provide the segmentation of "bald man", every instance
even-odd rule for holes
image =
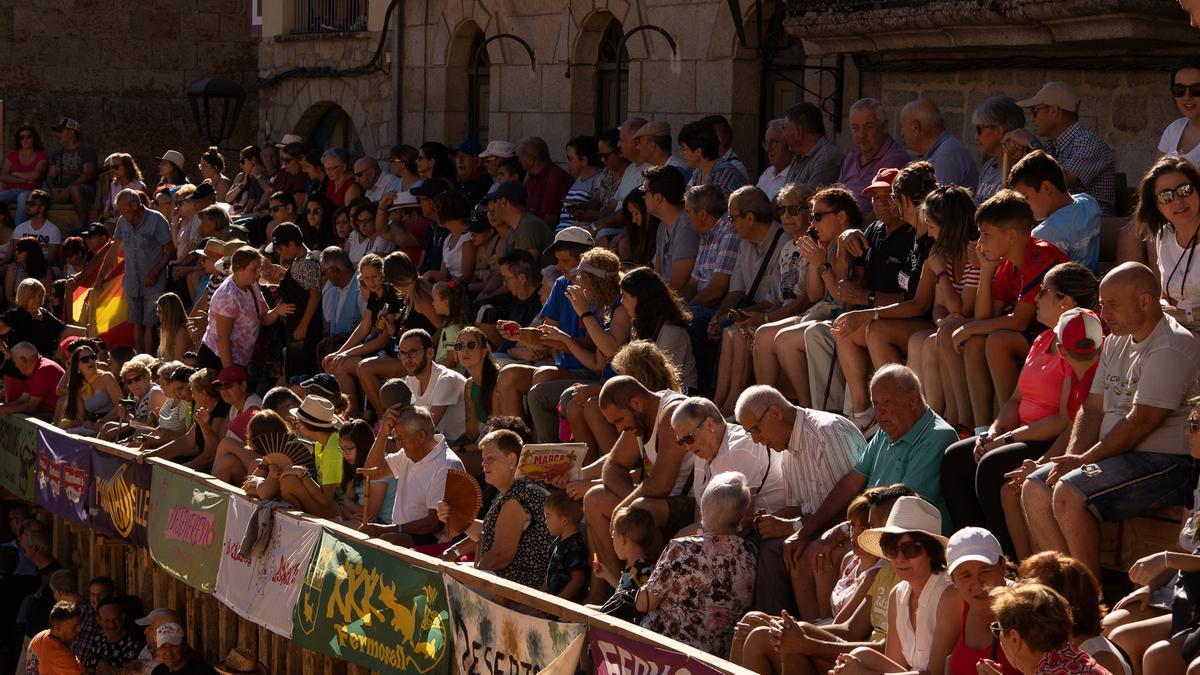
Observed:
[[[14,365],[24,379],[7,378],[4,394],[4,403],[0,405],[0,415],[15,414],[26,414],[48,419],[54,412],[58,399],[56,391],[58,383],[65,371],[59,364],[48,358],[41,356],[34,345],[28,342],[19,342],[9,349]]]
[[[623,507],[639,505],[639,500],[660,499],[666,502],[667,517],[664,532],[668,538],[693,520],[695,501],[689,494],[694,456],[677,440],[670,420],[676,408],[686,397],[681,393],[668,390],[652,393],[637,380],[628,376],[617,376],[606,382],[600,391],[599,402],[603,416],[620,434],[602,469],[602,484],[592,487],[584,497],[584,510],[589,523],[588,534],[592,550],[609,570],[624,568],[615,553],[609,529],[613,513]],[[629,473],[634,470],[642,470],[641,482],[635,484]],[[603,584],[592,584],[593,588],[602,588]]]
[[[354,167],[355,180],[364,191],[366,197],[376,204],[380,202],[385,194],[396,193],[404,190],[399,178],[382,171],[378,162],[373,157],[363,157],[356,161]]]
[[[1152,271],[1143,264],[1130,262],[1116,267],[1100,284],[1101,313],[1112,333],[1104,342],[1091,391],[1075,421],[1065,454],[1031,472],[1021,491],[1025,514],[1037,550],[1062,550],[1081,560],[1099,577],[1099,523],[1123,520],[1173,505],[1189,505],[1196,482],[1195,462],[1189,454],[1185,431],[1189,408],[1186,404],[1190,385],[1200,370],[1200,346],[1193,335],[1162,310],[1158,283]]]
[[[918,155],[918,159],[925,159],[934,165],[938,182],[942,184],[953,184],[976,189],[978,184],[978,169],[974,160],[963,144],[946,130],[944,117],[936,104],[926,99],[918,99],[902,107],[900,115],[901,134],[907,148]]]

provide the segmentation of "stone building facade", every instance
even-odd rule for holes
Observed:
[[[97,0],[56,0],[52,2],[0,0],[0,99],[4,104],[1,146],[12,147],[16,127],[27,122],[37,126],[48,149],[57,145],[50,127],[63,115],[80,121],[84,141],[95,146],[102,157],[119,150],[131,151],[150,181],[157,177],[157,156],[167,149],[180,149],[189,160],[188,175],[196,174],[195,161],[208,143],[197,131],[184,91],[192,84],[207,77],[223,77],[251,89],[258,72],[254,21],[247,12],[249,0],[211,0],[202,4],[181,0],[161,0],[128,11]],[[237,132],[225,145],[236,148],[255,139],[257,111],[252,91],[246,102]]]

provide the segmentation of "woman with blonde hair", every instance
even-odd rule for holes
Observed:
[[[157,355],[160,359],[169,360],[182,360],[185,353],[193,350],[195,346],[188,328],[186,309],[178,295],[172,292],[162,293],[156,303],[160,329],[160,337]]]
[[[100,219],[104,221],[115,221],[118,216],[116,201],[117,196],[123,189],[129,189],[146,192],[147,188],[143,181],[142,174],[133,157],[126,153],[112,153],[104,162],[111,172],[110,186],[104,201],[104,208]]]

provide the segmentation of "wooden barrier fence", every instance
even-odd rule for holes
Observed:
[[[113,577],[119,594],[139,596],[146,608],[166,607],[182,612],[190,645],[196,646],[210,664],[221,660],[233,646],[250,650],[273,673],[316,675],[358,675],[371,672],[362,667],[307,650],[253,622],[243,618],[212,595],[195,590],[159,567],[146,548],[136,547],[73,524],[47,511],[40,512],[51,527],[54,557],[77,568],[82,592],[88,579],[101,575]],[[321,525],[341,538],[388,553],[400,564],[445,574],[477,591],[514,605],[520,605],[558,617],[562,621],[586,624],[629,640],[683,654],[719,672],[734,675],[748,675],[750,671],[663,636],[556,597],[465,566],[447,563],[435,558],[369,538],[345,526],[299,512],[278,510],[284,514]],[[245,492],[209,476],[168,461],[153,458],[148,461],[203,485],[208,489],[245,497]],[[68,434],[46,423],[30,419],[38,428],[91,444],[99,451],[133,460],[139,454],[122,446]],[[447,651],[452,673],[459,671],[451,650]],[[13,448],[3,447],[0,452],[10,452]]]

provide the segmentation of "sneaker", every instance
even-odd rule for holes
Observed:
[[[860,413],[853,413],[850,418],[851,420],[868,441],[872,438],[878,430],[873,409],[868,410]]]

